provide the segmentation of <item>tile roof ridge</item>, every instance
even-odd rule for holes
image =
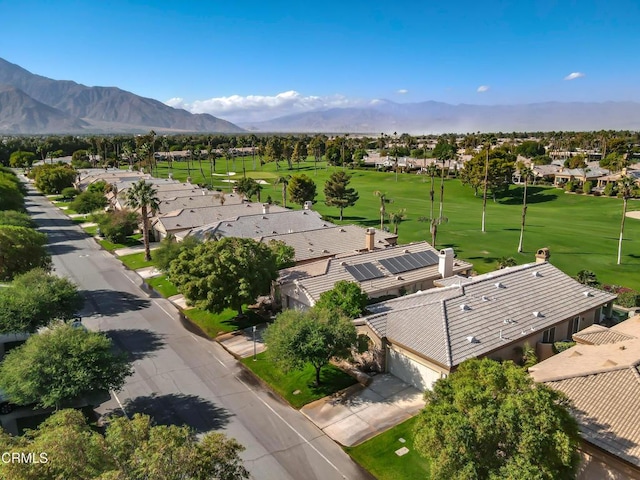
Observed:
[[[604,367],[591,370],[559,375],[549,377],[542,380],[545,383],[557,382],[577,378],[587,377],[605,374],[629,369],[636,374],[636,378],[640,383],[640,374],[637,370],[637,362],[636,365],[631,364],[621,365],[617,365],[609,367]]]
[[[453,366],[450,335],[449,333],[448,320],[446,305],[445,300],[441,300],[441,309],[443,324],[442,324],[444,332],[445,346],[446,365],[450,367]]]

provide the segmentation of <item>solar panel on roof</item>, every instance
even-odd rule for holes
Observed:
[[[360,264],[352,265],[346,265],[345,267],[348,272],[358,281],[364,281],[373,279],[378,278],[384,276],[384,275],[374,264],[370,262]]]
[[[390,273],[395,274],[417,269],[437,264],[439,260],[437,256],[434,252],[424,251],[423,252],[411,253],[385,259],[378,260]]]

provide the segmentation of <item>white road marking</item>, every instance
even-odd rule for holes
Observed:
[[[123,411],[124,415],[130,420],[130,418],[125,409],[123,405],[117,395],[116,395],[115,391],[112,390],[111,393],[113,395],[122,411]]]
[[[334,464],[323,454],[314,446],[298,431],[280,415],[267,403],[253,390],[239,378],[234,375],[235,378],[279,419],[287,426],[298,436],[323,459],[334,469],[340,474],[343,479],[348,479],[338,468],[335,464]]]

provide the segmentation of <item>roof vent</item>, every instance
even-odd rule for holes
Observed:
[[[311,248],[308,248],[309,253],[310,252],[311,252],[315,251]]]
[[[323,248],[322,253],[328,253],[330,252],[326,249],[324,249]]]
[[[410,253],[408,249],[404,249],[403,252],[403,253],[407,254]]]
[[[489,301],[489,297],[485,295],[482,296],[482,301]]]
[[[504,319],[503,322],[505,324],[511,324],[513,321],[510,319]]]
[[[194,213],[194,210],[192,209],[191,208],[190,213]]]
[[[586,297],[593,297],[593,293],[589,291],[584,291],[583,294]]]
[[[467,311],[471,309],[468,305],[464,304],[461,304],[459,308],[460,308],[461,311]]]
[[[341,266],[346,266],[347,264],[347,263],[343,261],[341,262],[340,263]]]
[[[261,218],[265,220],[269,218],[266,216],[261,216],[263,217]]]
[[[304,215],[308,215],[307,211],[303,211],[302,214]]]
[[[400,276],[396,276],[396,280],[402,280],[404,279]]]
[[[277,231],[272,231],[272,234],[277,234]]]
[[[534,311],[533,314],[534,317],[539,318],[543,318],[544,315],[540,312],[538,311]]]
[[[479,340],[474,336],[470,336],[466,337],[468,342],[473,344],[478,343],[479,343]]]
[[[579,352],[579,351],[576,350],[568,356],[572,357],[581,356],[583,355]]]
[[[504,284],[500,283],[502,282],[498,282],[494,284],[497,289],[500,289],[505,288]]]
[[[537,278],[542,277],[542,274],[538,271],[534,271],[532,274],[532,276]]]
[[[342,228],[341,229],[340,227],[339,232],[346,232],[346,230]]]

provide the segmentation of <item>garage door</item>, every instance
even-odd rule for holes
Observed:
[[[426,366],[421,364],[399,352],[390,348],[388,351],[388,371],[405,382],[416,387],[417,389],[422,390],[430,389],[433,383],[440,378],[440,374]]]

